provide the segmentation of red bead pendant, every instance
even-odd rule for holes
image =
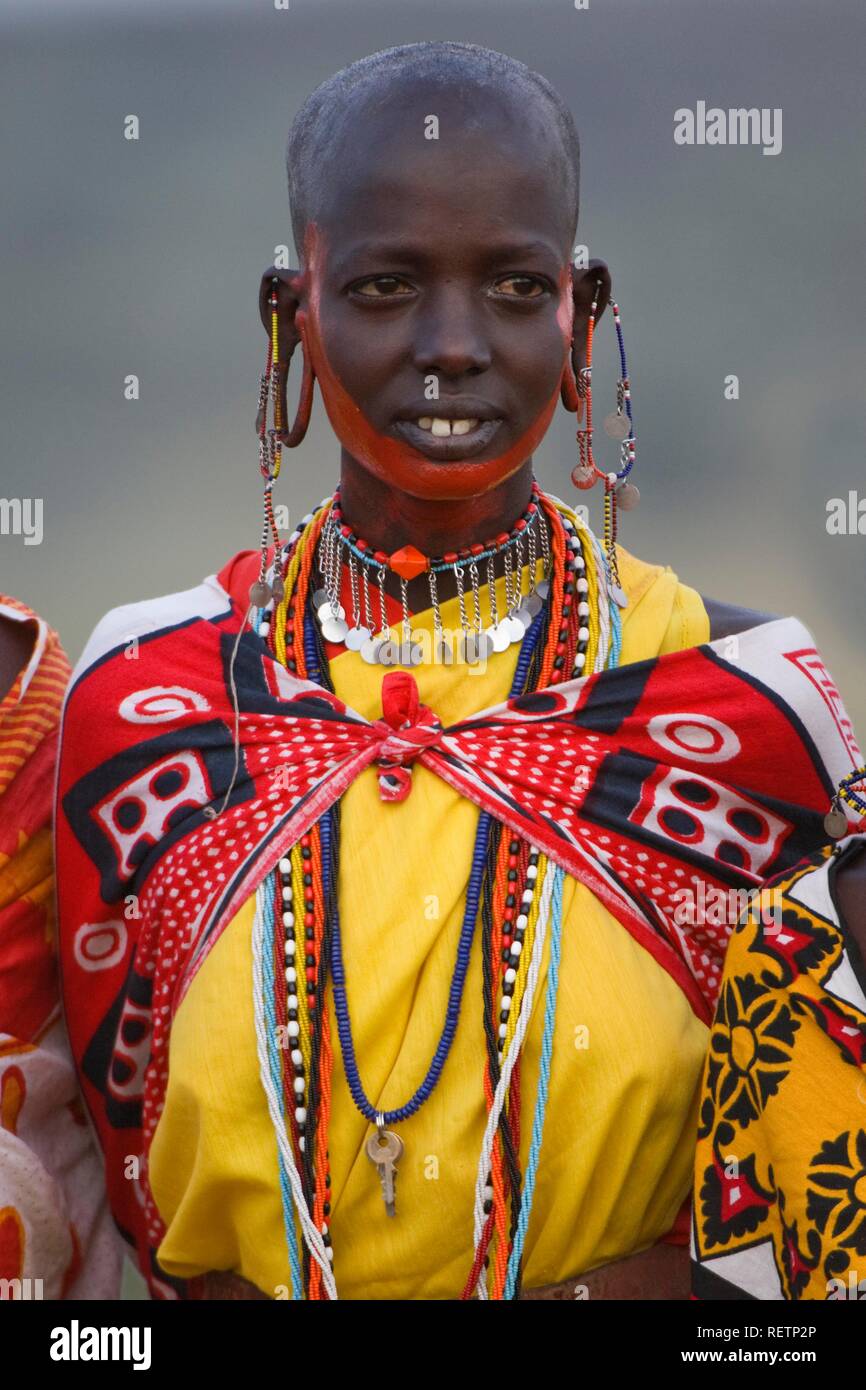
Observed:
[[[389,556],[389,565],[391,569],[403,578],[410,580],[428,569],[428,560],[418,549],[410,545],[406,545]]]

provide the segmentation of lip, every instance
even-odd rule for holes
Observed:
[[[473,457],[483,452],[489,445],[503,423],[503,418],[492,405],[484,401],[469,397],[441,398],[435,401],[424,400],[402,410],[394,421],[392,431],[423,455],[434,460],[449,460]],[[420,428],[415,421],[425,416],[450,420],[461,419],[476,419],[480,423],[467,434],[442,438]]]
[[[493,439],[503,422],[501,418],[481,420],[474,429],[463,435],[438,437],[409,420],[394,421],[393,432],[405,440],[416,450],[432,460],[448,460],[468,458],[482,453]],[[468,418],[460,415],[447,416],[443,413],[439,418]]]

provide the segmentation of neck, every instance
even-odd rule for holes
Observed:
[[[510,532],[532,498],[532,458],[504,481],[483,495],[454,499],[421,499],[392,487],[369,472],[343,448],[341,458],[340,504],[346,523],[373,548],[389,553],[410,544],[431,558],[487,540],[503,532]],[[408,583],[409,604],[430,603],[426,577],[422,575]],[[444,599],[457,589],[452,574],[440,576],[440,594]],[[401,588],[397,574],[386,574],[386,589],[396,596]],[[497,576],[505,571],[501,556],[494,557],[494,570]]]

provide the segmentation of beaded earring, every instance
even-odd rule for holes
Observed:
[[[585,364],[580,370],[576,382],[569,360],[563,372],[561,395],[566,408],[581,415],[585,406],[585,421],[577,431],[578,462],[571,474],[572,481],[581,491],[593,487],[599,477],[605,485],[603,545],[608,559],[611,583],[611,596],[620,607],[626,607],[627,599],[619,580],[615,543],[617,536],[617,507],[630,511],[638,505],[640,494],[636,486],[627,479],[634,466],[636,455],[636,444],[633,425],[631,396],[619,307],[614,300],[610,300],[617,336],[621,369],[616,390],[616,410],[604,417],[603,426],[606,435],[620,442],[621,464],[619,471],[604,473],[595,463],[592,446],[592,350],[601,280],[596,283],[587,329]]]
[[[282,579],[276,572],[270,584],[266,578],[269,531],[279,551],[280,538],[273,511],[272,490],[280,471],[283,446],[294,448],[304,439],[310,420],[315,378],[310,355],[305,342],[305,315],[299,310],[295,321],[299,335],[303,362],[302,380],[297,414],[290,429],[284,428],[282,404],[289,365],[280,361],[278,334],[278,277],[273,276],[269,299],[271,326],[266,367],[260,378],[259,398],[255,427],[259,442],[259,465],[264,481],[264,516],[259,577],[250,588],[250,601],[255,607],[264,608],[272,598],[277,602],[281,601],[285,591]],[[268,399],[273,401],[273,427],[267,427]]]

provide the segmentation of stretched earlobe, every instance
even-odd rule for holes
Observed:
[[[272,490],[280,472],[283,447],[295,447],[304,439],[310,420],[315,378],[310,350],[306,335],[306,315],[300,308],[295,312],[294,325],[303,358],[303,370],[299,404],[295,418],[290,428],[286,428],[287,413],[286,392],[291,349],[285,361],[280,354],[278,279],[275,274],[271,281],[267,303],[270,311],[270,327],[266,367],[261,376],[255,428],[259,443],[259,466],[264,482],[264,518],[259,576],[250,589],[250,602],[257,608],[265,608],[272,599],[279,602],[283,595],[283,581],[275,569],[272,580],[267,581],[267,554],[269,533],[273,538],[275,567],[280,550],[280,537],[273,509]],[[268,428],[268,402],[272,402],[273,424]]]
[[[571,352],[570,351],[563,367],[560,385],[560,393],[563,406],[571,413],[576,413],[580,419],[583,409],[583,401],[579,394],[573,369]]]
[[[277,363],[276,393],[277,417],[276,423],[280,441],[284,447],[293,448],[302,442],[306,434],[310,420],[314,393],[315,373],[312,362],[312,357],[306,335],[306,317],[303,311],[298,310],[295,321],[303,363],[299,401],[295,418],[290,428],[285,428],[288,420],[287,397],[287,384],[290,359],[284,363]]]

